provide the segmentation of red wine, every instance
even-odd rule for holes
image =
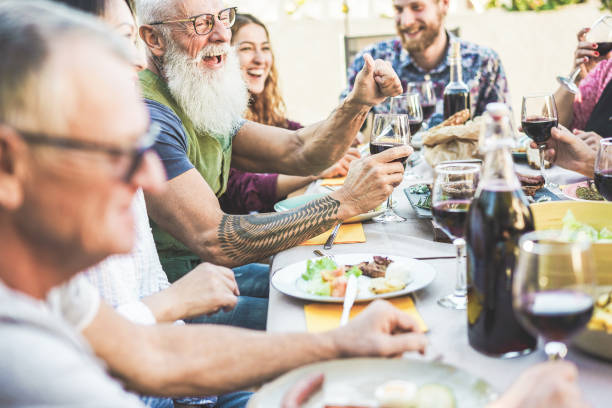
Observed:
[[[459,238],[463,238],[468,211],[470,204],[470,200],[451,200],[438,203],[433,207],[432,212],[436,222],[451,239]]]
[[[605,57],[612,49],[612,42],[597,42],[597,50],[599,53],[601,57]]]
[[[370,154],[375,154],[380,153],[386,150],[394,147],[403,146],[402,144],[398,143],[390,143],[386,142],[378,143],[374,142],[376,143],[370,143]],[[407,158],[408,157],[404,157],[399,159],[394,160],[394,162],[400,162],[405,165]]]
[[[512,287],[513,272],[518,254],[518,240],[521,235],[534,229],[532,214],[521,190],[514,190],[490,185],[485,187],[471,203],[466,224],[468,303],[467,309],[469,342],[472,347],[485,354],[509,357],[519,355],[532,350],[536,347],[536,338],[527,331],[518,321],[513,310]]]
[[[444,120],[456,113],[465,109],[470,109],[470,95],[468,91],[459,89],[459,90],[451,89],[453,90],[445,90],[444,97]]]
[[[425,105],[421,105],[422,110],[423,114],[423,118],[424,120],[428,120],[433,114],[435,111],[435,104],[429,104]]]
[[[535,293],[526,296],[523,300],[524,307],[520,309],[519,313],[527,327],[531,328],[533,332],[539,333],[548,341],[563,341],[575,334],[587,324],[591,317],[593,310],[593,301],[591,297],[584,293],[560,290]]]
[[[558,123],[557,119],[553,119],[542,117],[532,117],[522,121],[522,126],[524,133],[533,140],[539,145],[545,143],[551,136],[551,129],[559,124]]]
[[[612,170],[604,170],[602,171],[596,171],[594,179],[598,192],[608,201],[612,201]]]
[[[413,120],[409,120],[409,124],[410,134],[413,135],[419,131],[422,125],[422,121]]]

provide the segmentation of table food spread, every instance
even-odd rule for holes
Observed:
[[[469,343],[467,333],[474,310],[460,311],[438,307],[436,300],[449,292],[454,282],[455,260],[450,258],[454,252],[450,245],[432,242],[431,166],[420,162],[393,194],[394,209],[407,221],[402,223],[380,224],[367,222],[363,225],[367,242],[333,246],[333,259],[326,257],[313,258],[310,248],[298,247],[282,252],[274,258],[268,321],[268,331],[302,331],[306,329],[305,313],[316,303],[339,309],[328,315],[339,316],[348,277],[355,276],[359,282],[356,302],[364,302],[379,298],[409,298],[411,311],[427,324],[432,358],[421,358],[411,353],[398,360],[374,359],[341,360],[315,364],[292,371],[264,386],[251,400],[251,407],[282,406],[285,402],[298,400],[305,407],[381,407],[406,406],[415,407],[483,407],[528,367],[546,359],[541,345],[531,344],[515,358],[499,358],[476,351],[477,347]],[[598,280],[593,314],[585,329],[571,340],[567,359],[578,365],[580,385],[594,407],[604,407],[612,398],[612,307],[612,207],[608,202],[593,201],[593,185],[574,173],[553,167],[543,176],[530,171],[526,164],[515,164],[523,195],[528,196],[535,230],[557,230],[556,239],[562,242],[590,241]],[[481,118],[469,119],[469,114],[458,112],[441,125],[422,132],[425,159],[430,164],[452,159],[470,159],[479,156],[475,149],[461,156],[453,153],[453,144],[477,146]],[[307,193],[321,194],[322,187],[314,182]],[[561,184],[560,189],[546,188],[550,177]],[[591,190],[583,193],[576,193],[579,187]],[[316,309],[319,317],[328,312]],[[416,260],[425,254],[425,261]]]

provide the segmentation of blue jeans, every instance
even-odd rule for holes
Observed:
[[[230,393],[223,395],[217,397],[217,402],[212,404],[193,404],[193,407],[220,408],[244,408],[252,394],[251,392],[239,391],[238,392]],[[149,408],[174,408],[174,403],[171,398],[157,397],[142,396],[141,399]],[[181,403],[181,399],[177,399],[177,403]],[[184,404],[187,405],[192,405],[192,404]]]
[[[210,316],[205,315],[186,320],[187,323],[198,323],[219,324],[235,326],[251,329],[262,330],[266,330],[267,313],[269,290],[269,266],[264,264],[256,264],[254,263],[235,268],[233,270],[240,292],[237,304],[232,310],[227,312],[222,311]]]

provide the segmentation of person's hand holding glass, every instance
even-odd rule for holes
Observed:
[[[575,82],[579,77],[582,71],[586,72],[585,65],[593,66],[607,56],[612,49],[612,16],[603,16],[594,22],[590,28],[581,30],[578,34],[579,43],[575,55],[575,61],[576,69],[567,77],[558,76],[557,79],[570,93],[578,94],[578,87]],[[596,48],[591,44],[597,44]]]
[[[371,131],[370,150],[370,154],[376,154],[397,146],[408,145],[410,141],[410,133],[408,120],[408,116],[404,114],[375,114]],[[387,200],[387,207],[385,212],[377,217],[373,218],[374,221],[384,223],[405,221],[405,219],[394,212],[392,206],[392,194],[390,194]],[[398,160],[405,166],[407,157]]]
[[[565,242],[560,240],[561,231],[549,230],[547,231],[536,231],[523,235],[519,242],[519,256],[513,279],[513,307],[521,324],[535,335],[541,335],[546,342],[545,351],[550,360],[563,359],[567,353],[566,342],[589,322],[593,311],[593,304],[595,276],[594,262],[590,241]]]
[[[578,87],[575,82],[579,77],[581,72],[584,70],[583,74],[587,72],[585,65],[589,65],[591,69],[600,61],[607,56],[612,49],[612,16],[603,16],[596,20],[590,28],[581,30],[578,34],[578,48],[574,55],[574,61],[576,68],[568,77],[558,76],[557,81],[573,94],[578,94]],[[593,48],[594,43],[597,47]]]
[[[452,241],[456,249],[457,255],[456,284],[454,292],[445,297],[438,300],[438,304],[444,307],[454,309],[465,309],[467,302],[467,291],[464,259],[465,255],[465,242],[464,238],[469,206],[476,192],[480,171],[480,164],[444,163],[436,166],[434,170],[434,179],[432,191],[432,211],[435,221],[438,225]]]

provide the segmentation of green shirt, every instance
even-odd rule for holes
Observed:
[[[218,197],[225,192],[230,168],[232,144],[232,135],[219,135],[197,131],[188,117],[171,95],[166,83],[158,76],[149,70],[139,72],[140,83],[143,97],[156,102],[168,108],[180,119],[183,130],[187,138],[187,157],[194,167],[203,177]],[[162,264],[171,282],[178,279],[200,262],[199,257],[193,253],[182,243],[151,221],[154,238]],[[168,130],[161,124],[164,131]]]

